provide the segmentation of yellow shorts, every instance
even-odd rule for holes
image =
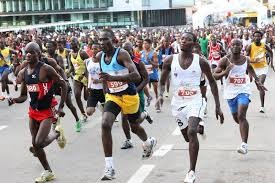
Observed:
[[[111,101],[115,103],[119,106],[120,106],[122,114],[134,114],[138,112],[139,106],[139,98],[138,94],[134,95],[124,95],[120,96],[114,95],[108,93],[105,95],[106,101],[106,102]]]

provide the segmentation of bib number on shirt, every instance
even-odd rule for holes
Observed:
[[[80,66],[77,64],[73,64],[73,65],[76,71],[77,70],[78,70]]]
[[[242,77],[230,77],[229,79],[229,83],[237,85],[245,84],[246,82],[246,78]]]
[[[148,74],[152,74],[153,72],[153,66],[151,65],[145,65],[145,67],[147,71]]]
[[[108,81],[107,83],[110,93],[116,93],[121,92],[127,89],[128,88],[128,84],[124,82],[114,81]]]
[[[27,85],[27,91],[30,92],[39,92],[40,91],[39,86],[38,84],[30,84],[32,85]]]
[[[196,90],[186,89],[184,88],[180,88],[178,91],[178,96],[183,97],[191,97],[197,94],[197,91]]]

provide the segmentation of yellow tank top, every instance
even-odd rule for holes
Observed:
[[[64,59],[66,59],[66,51],[65,48],[61,54],[60,50],[57,50],[57,54],[59,55]]]
[[[84,61],[81,57],[80,55],[80,51],[79,51],[76,58],[73,57],[73,54],[71,54],[70,58],[75,71],[74,81],[75,80],[81,82],[86,86],[87,86],[88,81],[86,77],[84,76],[83,78],[81,77],[86,70],[86,66]]]
[[[257,63],[252,63],[250,64],[254,67],[252,68],[262,68],[267,66],[266,57],[266,49],[264,44],[262,42],[260,46],[258,46],[253,42],[251,45],[250,57],[252,62],[256,62]]]
[[[7,47],[2,50],[0,50],[1,55],[2,53],[3,58],[0,59],[0,66],[9,65],[11,65],[10,56],[10,49]]]

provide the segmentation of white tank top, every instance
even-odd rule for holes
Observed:
[[[99,79],[100,68],[100,64],[98,63],[93,62],[92,58],[90,58],[86,60],[86,67],[89,75],[88,78],[89,79],[88,82],[88,88],[95,89],[103,89],[103,84],[101,83],[95,84],[92,82],[96,79]]]
[[[247,63],[247,59],[244,64],[240,65],[234,65],[230,72],[229,73],[228,77],[226,78],[224,90],[224,98],[227,99],[232,99],[236,97],[237,95],[242,93],[251,94],[250,87],[250,81],[248,76],[246,73],[248,64]]]
[[[183,105],[187,103],[192,102],[197,99],[201,99],[200,83],[202,75],[202,73],[199,61],[199,55],[195,54],[192,55],[194,55],[193,60],[190,66],[186,69],[184,69],[180,66],[179,61],[179,54],[174,54],[172,63],[171,68],[171,77],[173,96],[171,103],[173,105]]]

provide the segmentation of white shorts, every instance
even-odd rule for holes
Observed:
[[[267,75],[268,73],[268,66],[261,68],[254,68],[254,70],[257,76],[263,75]]]
[[[188,125],[189,116],[190,117],[197,117],[201,119],[203,119],[206,106],[206,102],[204,98],[201,98],[191,102],[184,105],[172,105],[172,114],[176,119],[177,122],[180,129],[180,130],[185,129]]]

